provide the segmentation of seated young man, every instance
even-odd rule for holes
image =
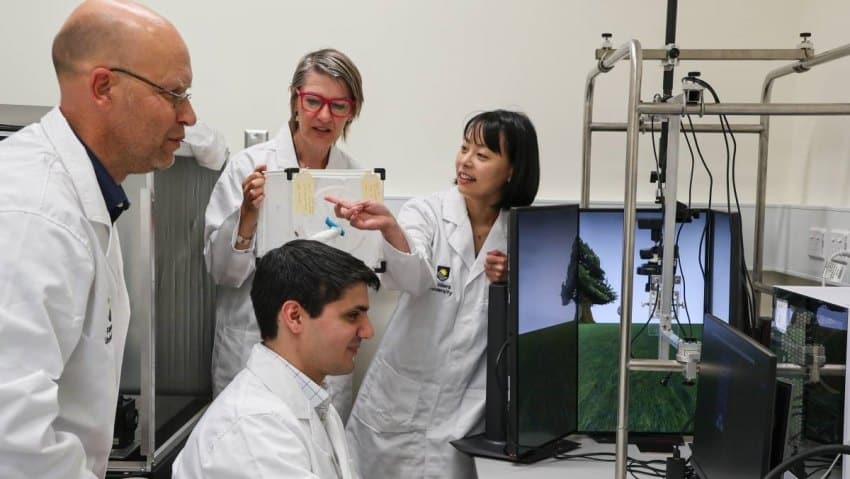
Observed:
[[[345,441],[344,427],[322,384],[326,376],[351,373],[360,342],[373,336],[373,329],[367,314],[369,303],[367,287],[378,289],[381,284],[376,274],[361,261],[344,252],[315,241],[295,240],[269,252],[258,261],[251,293],[251,298],[263,341],[253,347],[247,365],[211,404],[195,428],[173,465],[173,478],[357,478]]]

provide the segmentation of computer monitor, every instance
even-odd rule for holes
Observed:
[[[708,266],[705,271],[708,279],[705,289],[705,312],[710,313],[742,331],[750,331],[744,299],[746,295],[744,270],[745,266],[744,259],[741,219],[737,212],[730,213],[725,211],[712,210],[710,217],[710,234],[708,240]]]
[[[702,479],[749,479],[762,477],[769,472],[772,440],[776,389],[776,356],[753,339],[710,314],[705,314],[699,375],[693,444],[691,460],[698,476]]]
[[[573,298],[577,274],[576,264],[578,225],[578,208],[574,205],[547,206],[511,209],[508,251],[510,271],[509,283],[490,284],[488,313],[487,384],[484,433],[471,435],[451,442],[457,449],[472,455],[521,462],[531,462],[578,446],[561,438],[576,430],[577,355],[576,306]]]
[[[578,308],[574,296],[577,274],[579,220],[577,205],[549,206],[512,208],[510,212],[507,351],[508,363],[508,396],[507,453],[519,457],[544,456],[549,447],[565,436],[576,431],[577,415]]]
[[[621,302],[620,293],[623,257],[623,209],[582,209],[580,213],[580,232],[583,266],[580,277],[583,287],[597,292],[594,298],[580,299],[579,350],[579,430],[603,440],[613,437],[616,426],[620,316],[618,312]],[[630,375],[629,429],[631,442],[655,441],[660,435],[679,435],[691,432],[696,393],[695,386],[684,384],[681,374],[670,375],[662,372],[641,372]],[[676,274],[683,279],[676,287],[680,304],[686,301],[691,325],[684,307],[678,310],[678,318],[683,327],[673,326],[680,336],[701,337],[704,285],[700,264],[705,264],[704,253],[705,247],[701,240],[706,223],[706,214],[699,211],[699,216],[686,223],[677,224],[680,267]],[[635,358],[658,358],[658,321],[654,320],[643,330],[652,308],[650,295],[645,288],[649,277],[637,274],[636,268],[647,261],[640,258],[640,250],[655,246],[650,230],[636,228],[633,279],[634,291],[632,302],[632,350]],[[648,219],[661,220],[664,214],[658,209],[639,209],[636,214],[637,220]],[[670,358],[676,354],[671,348]]]

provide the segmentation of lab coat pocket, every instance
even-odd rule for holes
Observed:
[[[420,393],[421,385],[416,381],[406,377],[398,372],[381,358],[376,358],[373,362],[370,373],[360,392],[353,414],[368,427],[378,432],[403,432],[415,429],[414,416]]]

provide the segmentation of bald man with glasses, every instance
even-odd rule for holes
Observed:
[[[52,55],[60,91],[60,104],[43,118],[0,143],[0,349],[0,478],[104,478],[111,446],[122,359],[130,315],[118,234],[113,222],[130,206],[121,184],[128,175],[171,167],[186,128],[197,121],[189,99],[192,73],[188,49],[174,26],[155,12],[136,3],[100,0],[89,0],[74,9],[54,39]]]

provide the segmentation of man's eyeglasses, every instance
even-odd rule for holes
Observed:
[[[314,113],[319,111],[327,104],[332,115],[336,117],[348,117],[353,111],[356,104],[353,100],[345,98],[338,98],[330,99],[315,93],[304,92],[297,88],[295,92],[299,95],[302,108],[307,112]]]
[[[191,92],[187,90],[182,93],[179,93],[175,91],[169,90],[133,72],[120,68],[109,68],[111,72],[121,73],[140,81],[152,87],[160,94],[161,94],[170,100],[175,108],[185,101],[189,101],[191,97]]]

